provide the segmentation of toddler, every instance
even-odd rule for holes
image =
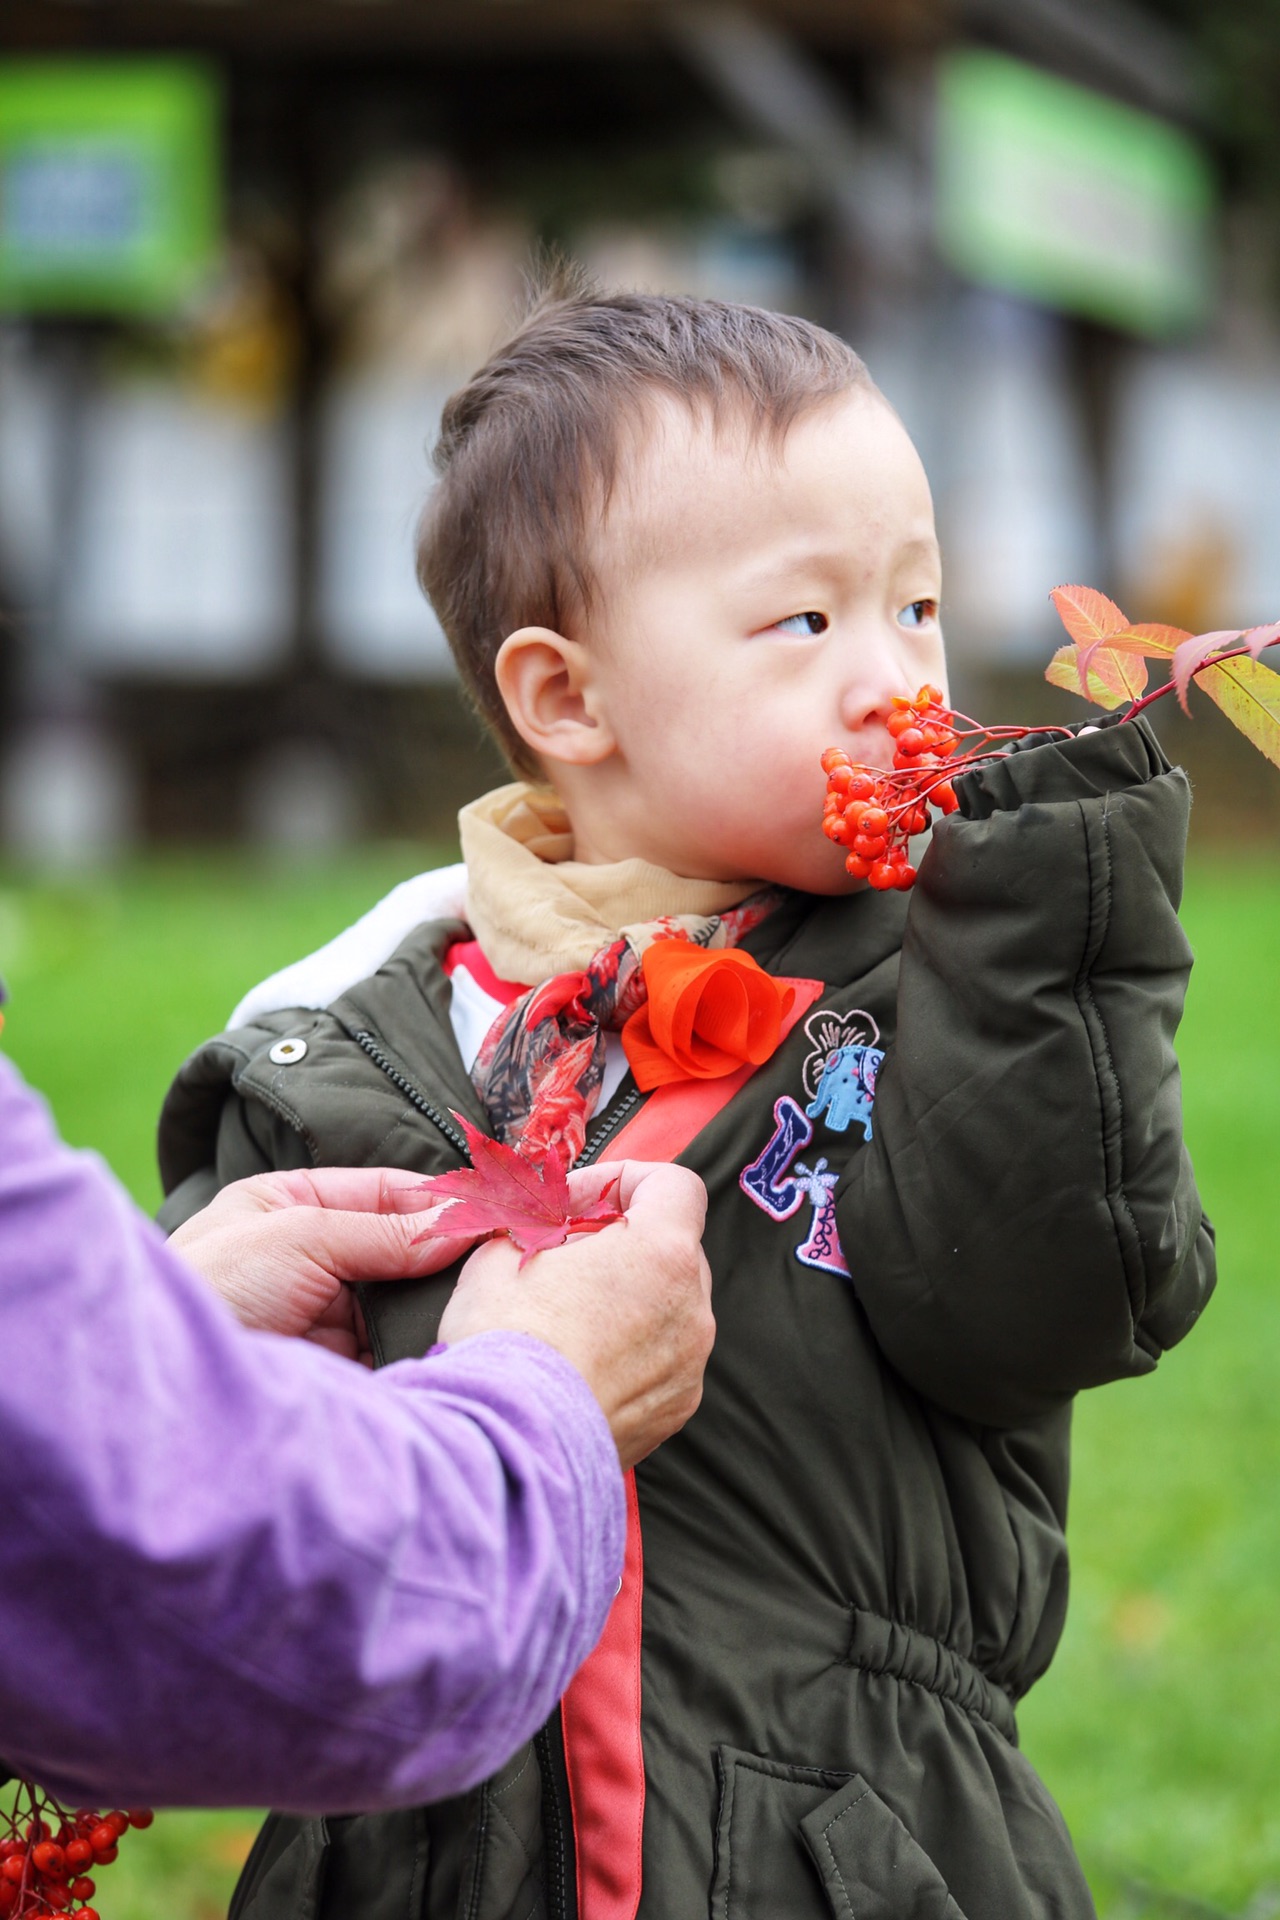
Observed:
[[[522,779],[463,810],[464,892],[445,874],[370,921],[362,964],[318,994],[303,990],[206,1046],[181,1072],[161,1126],[170,1223],[227,1180],[269,1167],[339,1162],[446,1171],[465,1157],[453,1112],[534,1152],[681,1158],[705,1179],[718,1337],[699,1413],[633,1475],[627,1572],[604,1638],[545,1731],[497,1777],[423,1810],[327,1823],[274,1815],[248,1864],[232,1911],[249,1920],[467,1916],[467,1920],[818,1920],[1076,1920],[1094,1911],[1060,1814],[1017,1745],[1016,1704],[1049,1664],[1064,1624],[1070,1405],[1079,1389],[1149,1370],[1195,1321],[1213,1285],[1212,1243],[1182,1145],[1174,1039],[1191,955],[1176,918],[1189,791],[1143,722],[1040,740],[957,782],[961,809],[937,828],[913,894],[868,892],[820,830],[824,748],[887,767],[892,697],[945,681],[938,551],[927,479],[904,428],[849,347],[811,324],[740,306],[557,285],[446,408],[420,568],[472,696]],[[450,1284],[441,1279],[372,1291],[364,1306],[380,1361],[427,1350]]]

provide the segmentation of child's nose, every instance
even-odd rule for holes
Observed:
[[[891,764],[893,748],[886,727],[894,696],[911,698],[920,682],[920,670],[907,645],[905,632],[896,626],[889,628],[879,619],[868,619],[854,636],[843,664],[844,679],[840,696],[840,720],[849,733],[859,737],[863,757],[887,766]]]
[[[849,733],[860,734],[879,731],[887,741],[886,725],[894,695],[908,695],[913,690],[907,687],[901,664],[886,650],[872,659],[864,658],[856,662],[846,678],[840,697],[840,720]]]

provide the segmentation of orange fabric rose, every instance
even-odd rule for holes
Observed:
[[[737,949],[706,950],[684,939],[657,940],[643,952],[642,966],[648,992],[647,1002],[622,1027],[622,1044],[638,1086],[643,1091],[686,1079],[713,1079],[729,1075],[747,1063],[757,1067],[770,1057],[779,1044],[782,1020],[794,998],[794,987],[774,979],[749,955]]]

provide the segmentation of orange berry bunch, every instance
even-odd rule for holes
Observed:
[[[909,840],[928,826],[932,805],[946,815],[959,805],[949,777],[957,744],[956,715],[944,705],[941,690],[927,684],[911,699],[895,696],[886,727],[895,744],[892,770],[877,769],[854,763],[846,752],[834,747],[823,754],[821,764],[828,778],[822,829],[830,840],[847,848],[846,869],[878,890],[909,890],[917,875],[909,859]]]
[[[147,1808],[101,1813],[87,1808],[70,1814],[49,1795],[25,1780],[19,1782],[15,1806],[0,1819],[0,1920],[50,1920],[50,1916],[75,1915],[77,1920],[99,1920],[97,1909],[91,1905],[97,1886],[90,1873],[111,1865],[117,1857],[119,1842],[129,1828],[150,1827],[155,1815]]]

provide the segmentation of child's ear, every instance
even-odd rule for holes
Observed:
[[[541,761],[590,766],[605,759],[615,750],[615,738],[605,716],[592,656],[581,644],[545,627],[524,627],[506,637],[495,660],[495,680],[514,728]]]

